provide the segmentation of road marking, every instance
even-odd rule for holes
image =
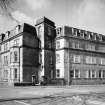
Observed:
[[[20,104],[27,105],[32,105],[30,104],[26,103],[22,101],[14,101]]]

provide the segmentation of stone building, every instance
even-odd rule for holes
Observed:
[[[39,39],[37,38],[37,34],[35,29],[36,28],[27,24],[22,24],[24,25],[19,25],[15,27],[16,28],[12,30],[0,35],[0,81],[4,82],[8,82],[10,84],[17,82],[32,82],[32,75],[38,76],[38,68],[37,70],[39,63]]]
[[[39,77],[45,76],[45,78],[46,76],[48,80],[50,80],[54,78],[55,78],[55,38],[56,36],[55,23],[48,19],[44,17],[42,18],[37,20],[36,23],[35,27],[36,27],[37,32],[37,36],[39,39],[41,43],[40,48],[41,46],[40,53],[40,58],[42,59],[41,64],[39,70]]]
[[[105,36],[100,34],[91,32],[89,31],[81,30],[76,28],[65,26],[61,27],[59,27],[57,28],[56,45],[56,78],[61,79],[61,78],[64,79],[65,83],[66,84],[70,85],[71,84],[98,84],[105,83]]]
[[[47,82],[48,83],[63,84],[67,85],[76,84],[100,84],[105,83],[105,36],[100,34],[75,28],[67,26],[64,26],[56,28],[54,22],[50,20],[45,17],[42,18],[37,20],[35,26],[32,26],[28,24],[24,23],[23,25],[19,25],[17,26],[12,30],[0,35],[0,82],[5,82],[9,84],[20,83],[30,83],[34,82],[39,84],[42,79],[42,77],[45,77]]]

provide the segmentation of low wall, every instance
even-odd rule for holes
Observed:
[[[101,84],[105,84],[105,79],[72,79],[70,82],[71,85],[94,85]]]

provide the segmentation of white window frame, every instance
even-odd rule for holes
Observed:
[[[73,59],[73,63],[81,63],[81,56],[79,55],[72,55]]]
[[[60,54],[56,54],[56,63],[60,63]]]
[[[78,69],[74,69],[74,78],[80,78],[80,70]],[[77,75],[76,72],[76,71],[78,71]],[[78,77],[75,76],[78,75]]]
[[[56,49],[59,49],[60,47],[60,41],[57,40],[56,43]]]
[[[60,69],[56,69],[56,78],[60,78]]]
[[[17,80],[18,78],[18,69],[16,68],[14,68],[14,80]]]

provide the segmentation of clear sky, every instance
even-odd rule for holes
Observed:
[[[13,17],[22,23],[25,22],[33,24],[33,20],[35,22],[36,19],[41,17],[44,16],[48,17],[49,19],[54,21],[56,24],[56,26],[67,25],[74,27],[75,27],[88,30],[95,32],[96,32],[100,33],[105,34],[105,0],[17,0],[17,1],[14,6],[13,4],[14,9],[15,10],[11,11]],[[11,29],[17,24],[14,21],[4,16],[0,15],[0,32],[3,32]]]

